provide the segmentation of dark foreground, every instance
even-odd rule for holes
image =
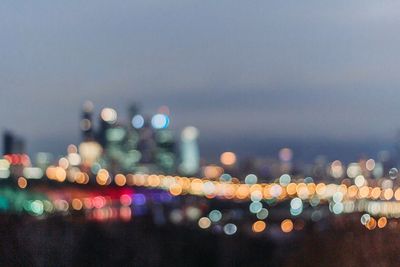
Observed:
[[[398,228],[369,231],[363,228],[352,219],[348,223],[336,222],[324,229],[312,225],[300,232],[293,232],[285,236],[269,234],[255,236],[239,233],[232,237],[200,230],[190,226],[155,226],[150,218],[139,218],[127,223],[119,222],[97,223],[55,217],[44,220],[33,219],[29,217],[0,215],[0,266],[197,266],[397,266],[400,262],[400,232]]]

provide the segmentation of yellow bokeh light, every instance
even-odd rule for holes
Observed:
[[[125,185],[127,180],[126,179],[125,175],[121,174],[117,174],[114,179],[115,184],[119,186],[123,186]]]
[[[178,196],[178,195],[182,194],[182,186],[179,184],[176,184],[172,185],[169,189],[170,194],[174,196]]]
[[[115,123],[117,120],[117,113],[114,109],[110,108],[104,108],[101,112],[101,118],[105,121],[111,124]]]
[[[100,185],[106,185],[108,181],[110,176],[109,177],[109,172],[107,170],[103,169],[101,169],[97,174],[96,178],[96,182]]]
[[[293,222],[289,219],[284,219],[286,220],[282,221],[281,225],[281,229],[284,233],[288,233],[292,231],[293,229]]]
[[[400,201],[400,188],[397,188],[395,192],[395,199],[398,201]]]
[[[296,185],[295,183],[291,183],[287,185],[286,190],[289,195],[295,195],[296,193]]]
[[[64,182],[66,179],[66,172],[63,168],[59,167],[57,167],[56,170],[55,175],[55,179],[59,182]]]
[[[150,175],[148,178],[148,185],[152,187],[156,187],[160,186],[160,180],[159,176],[155,175]]]
[[[26,188],[28,184],[27,180],[23,177],[19,177],[17,181],[18,186],[22,189],[25,189]]]
[[[369,196],[370,190],[368,186],[363,186],[359,189],[358,196],[360,198],[367,198]]]
[[[52,179],[56,179],[56,172],[57,168],[53,166],[49,166],[46,170],[46,175],[49,179],[54,180]]]
[[[377,224],[379,228],[384,228],[386,226],[387,222],[387,218],[386,217],[382,217],[378,220]]]
[[[383,197],[385,200],[389,200],[392,199],[392,198],[394,194],[392,189],[390,188],[386,189],[383,191]]]
[[[256,233],[259,233],[265,230],[266,228],[266,223],[263,221],[256,221],[252,226],[252,231]]]
[[[221,163],[224,165],[234,165],[236,163],[237,159],[236,154],[232,152],[225,152],[221,154],[220,159]]]
[[[236,197],[239,199],[245,199],[249,197],[250,191],[248,186],[243,184],[239,186],[236,192]]]
[[[83,206],[83,204],[81,200],[79,199],[75,199],[77,198],[73,199],[71,205],[72,203],[72,208],[75,210],[81,210]]]
[[[371,198],[376,199],[378,199],[381,194],[381,189],[378,187],[376,187],[372,189],[371,194]]]
[[[316,187],[316,193],[321,196],[325,194],[326,190],[326,185],[323,183],[319,183]]]
[[[210,219],[206,217],[203,217],[199,219],[198,224],[200,228],[205,229],[209,228],[211,225],[211,221]]]
[[[368,222],[367,222],[365,226],[366,226],[367,229],[371,230],[375,229],[377,224],[375,219],[374,219],[372,216]]]

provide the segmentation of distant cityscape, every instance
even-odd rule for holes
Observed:
[[[334,180],[345,177],[350,167],[358,166],[364,172],[368,172],[367,176],[378,178],[385,176],[392,167],[396,167],[399,157],[400,145],[394,145],[391,151],[383,150],[374,158],[363,157],[355,160],[347,165],[339,159],[330,161],[323,155],[316,155],[313,162],[294,161],[295,150],[287,147],[282,147],[274,157],[258,156],[239,158],[234,150],[222,152],[218,162],[213,162],[201,156],[199,144],[199,130],[193,126],[186,126],[178,136],[170,127],[171,115],[168,106],[162,106],[155,114],[149,115],[143,114],[137,104],[132,104],[127,110],[129,121],[128,125],[121,123],[117,112],[114,108],[103,108],[99,114],[94,114],[94,104],[88,101],[83,104],[81,118],[78,126],[81,133],[82,141],[78,144],[71,144],[66,148],[67,154],[60,159],[50,153],[42,152],[38,153],[32,157],[26,154],[26,144],[24,138],[8,130],[3,133],[4,158],[0,167],[0,177],[4,178],[24,176],[35,178],[40,178],[46,174],[46,169],[50,166],[64,162],[71,169],[77,171],[78,169],[91,172],[94,176],[102,168],[108,169],[113,173],[147,173],[192,176],[199,176],[213,179],[217,179],[223,175],[244,181],[247,174],[251,173],[256,175],[260,181],[269,182],[282,175],[288,173],[295,176],[305,177],[309,176],[322,181]],[[366,163],[374,167],[368,169]]]
[[[288,147],[282,147],[274,157],[256,157],[242,159],[233,151],[225,151],[221,153],[218,161],[213,162],[201,157],[198,141],[202,133],[194,126],[187,126],[178,135],[171,130],[170,125],[172,118],[168,107],[164,106],[150,116],[143,114],[136,104],[128,109],[129,123],[125,124],[120,121],[117,110],[109,107],[103,108],[99,114],[94,114],[94,105],[90,101],[83,104],[81,119],[77,123],[82,139],[80,143],[68,145],[65,154],[57,157],[49,153],[41,152],[31,157],[26,152],[24,139],[8,131],[4,133],[4,154],[0,161],[0,213],[21,215],[39,219],[59,217],[78,222],[82,220],[100,222],[107,221],[130,222],[143,217],[157,227],[176,225],[207,231],[213,234],[231,236],[241,232],[249,236],[262,235],[284,239],[290,232],[317,231],[325,227],[336,229],[336,223],[347,225],[349,221],[371,231],[384,228],[396,229],[400,227],[397,221],[400,216],[400,192],[397,154],[384,150],[375,158],[360,158],[348,163],[337,159],[329,162],[326,157],[318,156],[311,164],[293,160],[295,151]]]

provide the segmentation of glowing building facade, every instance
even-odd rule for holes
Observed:
[[[181,151],[181,163],[179,167],[179,171],[183,174],[188,176],[197,174],[199,172],[200,164],[200,154],[197,140],[199,135],[198,130],[194,127],[191,126],[184,129],[181,134],[181,143],[180,147]]]
[[[150,172],[155,173],[176,173],[176,162],[177,158],[175,148],[175,143],[173,133],[169,128],[170,120],[168,109],[162,109],[156,114],[150,117],[142,115],[137,105],[132,105],[129,109],[129,124],[124,124],[120,122],[117,111],[111,108],[104,108],[101,112],[99,118],[99,127],[97,131],[93,128],[92,115],[93,105],[88,108],[88,104],[85,103],[82,114],[81,127],[83,142],[79,147],[86,156],[83,155],[84,162],[89,163],[94,171],[101,168],[107,168],[116,172],[141,172],[146,173]],[[91,152],[86,154],[87,150],[95,151],[95,155]],[[90,147],[95,149],[85,149]]]

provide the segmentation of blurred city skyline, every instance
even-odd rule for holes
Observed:
[[[397,51],[400,44],[400,3],[389,1],[336,1],[331,3],[309,2],[271,2],[233,3],[225,1],[203,5],[194,1],[183,2],[143,1],[96,1],[40,2],[5,1],[0,4],[0,26],[2,37],[0,56],[0,127],[12,130],[26,138],[30,152],[47,151],[63,153],[67,144],[80,142],[79,121],[83,101],[93,100],[97,111],[104,107],[115,107],[123,116],[131,102],[139,102],[148,114],[155,113],[159,106],[166,105],[171,109],[171,128],[179,130],[188,125],[199,127],[202,155],[218,154],[224,150],[234,150],[246,154],[264,154],[259,150],[283,146],[301,143],[301,147],[316,146],[308,153],[318,155],[320,144],[332,144],[334,156],[356,156],[362,153],[374,153],[394,143],[400,124],[398,120],[399,79],[397,73],[400,61]],[[334,143],[342,143],[342,149]]]

